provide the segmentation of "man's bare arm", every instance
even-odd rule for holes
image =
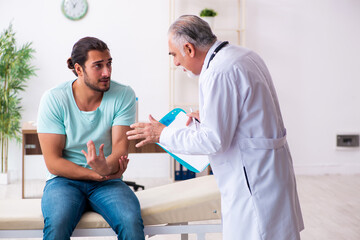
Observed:
[[[50,173],[59,176],[65,177],[70,179],[79,180],[91,180],[100,181],[105,178],[94,171],[80,166],[70,161],[63,158],[62,154],[65,144],[66,136],[61,134],[39,133],[38,135],[42,151],[45,161],[47,167]]]
[[[102,176],[106,176],[117,173],[119,170],[119,159],[123,156],[127,157],[128,153],[129,142],[125,133],[130,130],[130,126],[112,126],[112,152],[106,159],[102,150],[104,146],[102,144],[99,149],[99,154],[97,157],[95,146],[93,142],[89,141],[87,145],[87,152],[83,151],[88,163],[92,168],[96,172]]]

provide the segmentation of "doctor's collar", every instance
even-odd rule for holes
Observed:
[[[208,69],[208,64],[210,60],[210,59],[214,52],[221,44],[225,44],[226,46],[225,42],[220,41],[216,41],[210,48],[207,53],[205,58],[204,61],[202,69],[201,74],[206,71],[207,67]],[[228,43],[227,40],[226,42]],[[216,56],[216,53],[215,54]]]

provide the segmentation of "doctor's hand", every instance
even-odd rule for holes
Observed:
[[[128,156],[121,156],[119,160],[119,171],[116,173],[105,177],[104,180],[116,179],[121,178],[123,174],[127,168],[127,167],[129,160],[127,157]]]
[[[147,144],[152,143],[158,143],[159,141],[162,130],[166,127],[165,125],[156,120],[150,115],[149,116],[150,123],[136,123],[129,126],[135,130],[128,131],[126,134],[128,135],[128,140],[143,139],[145,139],[135,145],[137,147],[141,147]]]
[[[186,114],[189,118],[186,123],[186,126],[189,126],[192,122],[194,118],[199,122],[200,122],[200,120],[199,111],[194,111],[196,112],[190,112]]]
[[[99,148],[99,155],[96,154],[96,148],[94,143],[91,139],[87,144],[87,148],[88,152],[87,152],[83,150],[81,151],[84,155],[86,157],[87,163],[91,168],[101,176],[105,176],[109,174],[110,170],[107,164],[106,159],[104,155],[103,148],[104,150],[104,144],[101,144]]]

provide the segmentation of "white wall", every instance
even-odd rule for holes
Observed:
[[[167,30],[169,25],[168,2],[163,0],[155,0],[151,1],[143,0],[124,0],[120,1],[114,0],[88,0],[89,8],[87,15],[81,21],[72,21],[65,18],[61,11],[61,0],[57,1],[39,0],[20,0],[6,1],[0,0],[0,30],[5,29],[12,20],[19,44],[32,41],[36,52],[33,64],[38,68],[37,75],[28,82],[28,87],[23,96],[23,121],[36,121],[38,104],[44,91],[62,82],[71,80],[75,78],[73,74],[67,67],[66,60],[70,56],[73,44],[83,36],[94,36],[100,38],[108,44],[113,58],[113,69],[112,78],[116,81],[133,86],[139,100],[139,120],[147,120],[149,112],[159,119],[169,110],[168,101],[169,97],[168,88],[168,67],[169,61],[167,43]],[[14,143],[11,148],[9,168],[13,173],[13,178],[19,178],[21,167],[21,146]],[[147,157],[142,158],[138,155],[132,155],[132,164],[138,163],[140,168],[147,169],[149,165],[158,165],[159,160],[163,165],[168,166],[169,162],[169,157],[165,154],[155,158],[151,164]],[[31,169],[30,166],[37,166],[42,163],[42,159],[32,157],[27,160],[32,162],[26,171],[29,178],[39,176],[37,173],[42,170],[36,167]],[[159,170],[163,172],[156,176],[169,175],[169,171]],[[129,168],[129,174],[134,167],[131,164]]]
[[[273,77],[282,109],[283,116],[288,132],[288,139],[292,152],[295,167],[298,173],[360,173],[360,150],[340,151],[335,149],[335,135],[339,132],[360,132],[360,112],[358,107],[360,83],[359,61],[360,51],[360,1],[356,0],[305,0],[301,1],[289,0],[247,0],[247,13],[246,46],[255,50],[264,58]],[[42,94],[45,90],[62,82],[74,79],[74,75],[68,70],[65,63],[70,54],[73,44],[83,36],[96,36],[108,43],[113,59],[113,79],[132,86],[139,97],[139,120],[146,120],[148,114],[153,113],[158,119],[168,111],[169,99],[167,42],[166,35],[169,22],[168,0],[105,0],[101,1],[89,0],[89,11],[83,20],[75,22],[67,19],[62,15],[60,8],[61,1],[35,0],[16,0],[8,1],[0,0],[0,30],[5,29],[12,20],[19,44],[32,41],[36,52],[33,64],[38,68],[37,75],[29,81],[27,92],[23,94],[23,121],[36,120],[38,103]],[[136,174],[136,169],[148,169],[155,176],[167,175],[168,161],[166,157],[156,157],[156,164],[162,163],[163,168],[151,170],[152,160],[135,156],[129,171]],[[12,144],[11,148],[9,168],[15,173],[15,178],[20,177],[21,163],[20,145]],[[221,17],[222,12],[236,21],[236,17],[222,10],[218,3],[216,7]],[[37,171],[35,167],[29,171]]]
[[[337,150],[335,146],[336,134],[344,132],[360,133],[360,112],[359,108],[360,98],[360,1],[356,0],[308,0],[302,1],[290,0],[253,0],[247,2],[247,46],[257,51],[267,63],[275,84],[282,109],[283,116],[288,132],[288,140],[291,148],[296,170],[300,173],[360,173],[360,153],[359,148],[352,150]]]

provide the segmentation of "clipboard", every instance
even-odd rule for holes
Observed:
[[[165,147],[159,143],[155,143],[157,144],[162,148],[178,162],[189,170],[196,173],[201,172],[206,169],[206,168],[209,164],[209,160],[207,155],[191,155],[179,154],[175,154],[171,152]],[[164,116],[159,122],[167,126],[168,127],[176,127],[174,126],[179,127],[180,126],[184,128],[187,128],[186,124],[187,118],[186,113],[183,109],[179,108],[175,108]]]

